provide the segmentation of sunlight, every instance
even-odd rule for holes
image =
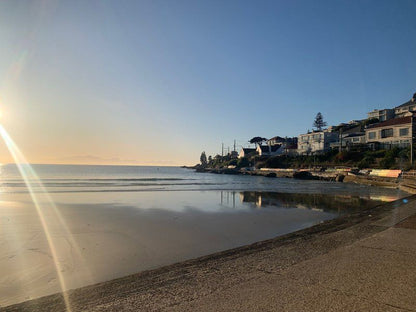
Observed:
[[[29,191],[31,197],[42,225],[44,233],[50,249],[55,268],[63,295],[66,308],[66,311],[71,312],[70,302],[68,296],[65,292],[66,288],[64,278],[62,273],[64,269],[61,263],[58,259],[57,251],[46,220],[43,209],[46,207],[41,207],[38,197],[35,193],[33,187],[33,182],[36,182],[36,185],[46,192],[42,184],[33,169],[27,161],[14,142],[10,137],[1,124],[0,126],[0,134],[5,142]],[[63,225],[62,219],[59,215],[59,213],[48,195],[48,201],[50,205]],[[75,242],[71,240],[73,246],[76,246]]]

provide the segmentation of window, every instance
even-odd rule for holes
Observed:
[[[368,137],[370,139],[375,139],[376,137],[376,132],[369,132]]]
[[[317,134],[313,135],[313,140],[315,140],[316,141],[321,139],[321,135],[320,134]]]
[[[409,134],[409,128],[402,128],[400,129],[399,130],[399,135],[402,136],[408,136]]]
[[[381,138],[383,138],[392,137],[393,135],[393,128],[388,128],[390,129],[385,129],[381,130]]]
[[[355,142],[359,142],[359,138],[353,138],[352,141]]]

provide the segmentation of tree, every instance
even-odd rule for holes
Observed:
[[[328,123],[324,122],[322,114],[319,112],[318,112],[315,118],[313,125],[318,131],[322,131],[322,128],[326,126],[328,125],[326,124]]]
[[[201,153],[200,160],[202,166],[206,166],[207,164],[207,159],[205,151],[204,151]]]
[[[262,137],[260,137],[256,136],[258,137],[253,137],[249,142],[249,143],[254,144],[262,145],[261,144],[262,142],[267,141],[267,139]]]

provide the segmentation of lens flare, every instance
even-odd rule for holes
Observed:
[[[46,191],[37,175],[25,158],[17,146],[5,130],[1,124],[0,127],[0,134],[5,142],[27,187],[37,212],[49,247],[59,281],[59,285],[62,291],[63,296],[66,309],[67,312],[72,312],[68,295],[65,291],[67,290],[62,272],[65,270],[58,258],[57,250],[52,237],[44,211],[45,208],[51,208],[51,210],[59,221],[59,226],[61,226],[66,230],[67,236],[71,242],[71,245],[76,248],[78,254],[80,255],[77,245],[67,230],[66,226],[56,207]],[[42,206],[37,194],[35,192],[34,186],[42,191],[42,194],[46,195],[48,207]]]

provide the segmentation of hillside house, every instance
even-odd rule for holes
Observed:
[[[396,117],[399,117],[412,116],[413,112],[416,112],[416,93],[415,93],[412,98],[408,101],[396,107],[395,108],[395,113]]]
[[[256,149],[254,148],[242,148],[239,153],[238,158],[249,157],[247,156],[254,155],[256,153]]]
[[[338,141],[338,132],[332,132],[328,130],[324,130],[322,131],[315,131],[310,133],[304,134],[299,135],[298,140],[298,154],[302,155],[309,154],[313,154],[322,153],[330,149],[330,144]]]
[[[344,125],[339,131],[338,141],[330,144],[331,148],[335,148],[339,150],[349,150],[365,146],[366,142],[365,133],[362,129],[360,122],[352,124]]]
[[[278,136],[276,136],[266,141],[266,144],[269,145],[280,145],[284,143],[286,139],[282,137]]]
[[[407,116],[388,120],[384,122],[375,124],[368,126],[365,130],[366,141],[370,148],[375,149],[390,149],[394,147],[398,147],[402,148],[410,146],[411,141],[412,137],[412,133],[414,133],[414,116]]]
[[[380,121],[378,122],[383,122],[393,118],[395,117],[395,110],[393,109],[385,109],[377,110],[379,109],[375,109],[372,111],[367,113],[368,119],[377,119]]]
[[[268,145],[262,146],[258,145],[256,151],[258,155],[263,156],[273,156],[280,155],[284,153],[284,149],[283,145]]]

